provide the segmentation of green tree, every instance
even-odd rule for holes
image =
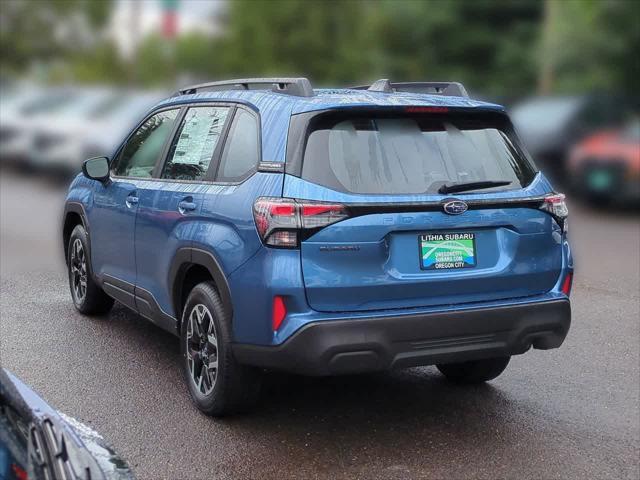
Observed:
[[[176,68],[178,72],[197,78],[205,79],[218,76],[221,69],[220,59],[221,53],[221,48],[220,41],[209,37],[200,33],[188,33],[178,38],[176,42],[175,52],[176,60]]]
[[[438,79],[457,79],[468,82],[481,91],[493,93],[508,90],[519,93],[531,87],[537,77],[531,45],[536,43],[542,4],[537,0],[523,0],[507,3],[484,0],[474,2],[462,0],[388,0],[372,1],[350,0],[345,2],[280,0],[267,2],[240,0],[230,3],[224,53],[224,72],[232,74],[307,74],[319,83],[356,83],[385,76],[405,80]]]
[[[538,55],[538,61],[544,68],[544,74],[541,78],[540,89],[545,93],[552,91],[566,92],[619,89],[634,94],[638,87],[638,76],[640,72],[640,61],[637,56],[640,51],[640,2],[633,0],[546,0],[546,16],[544,34]]]
[[[472,2],[460,0],[401,1],[397,2],[389,0],[379,4],[372,12],[375,17],[373,38],[382,39],[373,47],[377,49],[376,76],[385,75],[398,79],[418,80],[423,79],[463,81],[477,91],[493,94],[505,92],[520,93],[529,89],[535,80],[536,72],[533,63],[533,55],[529,53],[538,36],[538,24],[542,9],[539,0],[523,0],[516,2],[500,2],[481,0]]]
[[[370,70],[370,60],[366,46],[367,4],[360,0],[350,0],[342,2],[303,1],[277,0],[266,2],[239,0],[229,4],[228,28],[223,45],[224,73],[239,75],[306,74],[319,83],[351,81],[362,72]]]
[[[33,61],[48,61],[67,58],[82,48],[83,42],[78,39],[79,24],[86,26],[85,32],[98,31],[105,25],[112,9],[112,0],[69,0],[47,1],[23,0],[3,0],[0,9],[0,65],[4,71],[17,72],[24,71]],[[66,31],[66,36],[60,33]]]

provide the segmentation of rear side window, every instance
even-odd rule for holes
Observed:
[[[258,126],[256,117],[244,109],[239,108],[236,113],[222,157],[217,177],[218,181],[228,182],[239,181],[256,168],[258,161],[259,152],[258,133]]]
[[[490,180],[511,182],[508,186],[492,188],[492,191],[517,188],[529,184],[535,173],[531,164],[513,142],[511,129],[505,120],[495,115],[425,114],[388,114],[350,115],[345,113],[324,115],[312,121],[304,153],[301,176],[305,179],[338,191],[362,194],[434,194],[444,183],[458,183]]]
[[[152,176],[153,170],[164,145],[172,129],[178,113],[178,109],[160,112],[147,119],[138,130],[134,133],[125,145],[113,173],[118,176],[148,178]]]
[[[166,179],[195,180],[201,179],[206,175],[223,131],[229,112],[229,107],[192,107],[186,113],[182,121],[178,132],[171,145],[161,177]]]

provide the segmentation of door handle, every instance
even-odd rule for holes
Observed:
[[[196,209],[196,204],[193,202],[188,200],[184,200],[178,203],[178,210],[181,214],[185,215],[187,213]]]
[[[139,199],[137,196],[133,195],[128,195],[125,201],[127,207],[132,208],[133,208],[133,206],[137,205],[139,201]]]

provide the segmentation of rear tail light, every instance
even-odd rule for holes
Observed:
[[[349,217],[345,207],[339,204],[329,203],[312,202],[289,199],[269,198],[258,198],[254,205],[254,217],[258,233],[265,245],[283,248],[295,248],[299,246],[299,242],[314,231],[342,220]]]
[[[541,209],[551,214],[563,230],[564,232],[566,229],[567,220],[568,214],[568,209],[565,200],[565,195],[560,193],[546,196],[541,207]]]

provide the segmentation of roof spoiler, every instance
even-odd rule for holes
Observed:
[[[299,78],[259,78],[237,79],[205,83],[187,87],[180,89],[176,95],[183,95],[211,91],[236,90],[270,90],[273,92],[295,96],[304,97],[310,97],[314,96],[314,92],[310,82],[307,78],[301,77]]]
[[[449,96],[470,97],[462,84],[458,82],[391,82],[387,79],[380,79],[369,85],[354,86],[349,88],[360,90],[365,90],[386,93],[405,92],[425,94],[432,94]]]

